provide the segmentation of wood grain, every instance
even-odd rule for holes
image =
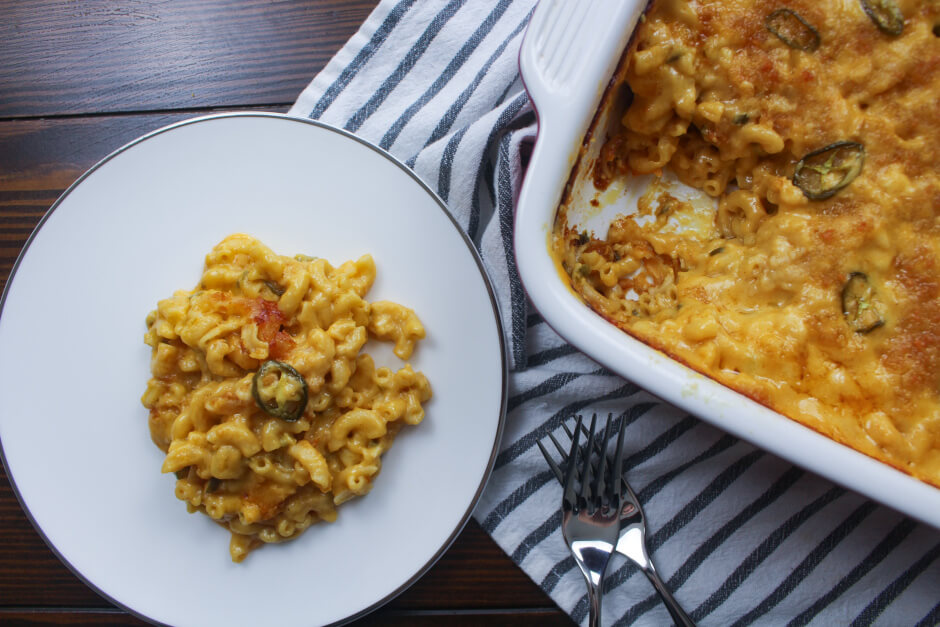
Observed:
[[[354,623],[358,627],[437,627],[441,625],[452,627],[477,627],[484,625],[491,627],[568,627],[572,621],[558,611],[536,610],[526,612],[506,611],[484,612],[469,611],[457,613],[417,612],[382,609]],[[0,624],[10,627],[33,627],[53,625],[86,626],[141,626],[149,624],[117,611],[71,611],[55,610],[33,611],[0,611]]]
[[[89,0],[0,0],[0,118],[211,108],[284,105],[293,102],[306,85],[365,20],[377,1],[319,0],[315,2],[298,0]]]

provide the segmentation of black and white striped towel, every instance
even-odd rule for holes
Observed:
[[[553,333],[526,300],[512,258],[513,203],[523,176],[522,150],[535,138],[536,120],[518,77],[517,54],[535,0],[383,0],[357,33],[299,97],[290,114],[322,120],[359,135],[398,156],[438,193],[477,245],[494,282],[504,319],[512,369],[506,429],[495,469],[474,517],[521,568],[579,623],[587,624],[586,587],[561,538],[559,513],[560,491],[534,443],[572,413],[585,409],[626,419],[628,477],[645,505],[651,529],[650,550],[661,574],[694,619],[704,625],[936,625],[940,620],[940,534],[727,435],[661,402],[591,361]],[[641,572],[621,558],[615,558],[609,571],[604,610],[604,625],[664,625],[670,618]]]

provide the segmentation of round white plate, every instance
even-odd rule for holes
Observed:
[[[96,590],[142,618],[174,625],[323,625],[353,619],[391,599],[426,572],[467,522],[491,469],[505,416],[507,382],[504,344],[495,298],[478,255],[438,198],[407,169],[384,152],[344,132],[314,122],[273,114],[223,114],[181,123],[149,134],[114,153],[89,171],[58,200],[36,229],[14,268],[0,304],[0,437],[5,466],[25,510],[58,556]],[[390,299],[415,309],[428,333],[409,362],[428,376],[434,393],[421,426],[403,430],[383,460],[383,470],[369,495],[342,505],[337,522],[317,524],[296,540],[255,550],[241,565],[229,561],[229,533],[201,514],[189,514],[173,494],[174,476],[161,474],[162,453],[150,442],[146,410],[139,402],[149,375],[150,350],[143,342],[146,314],[176,289],[192,289],[199,279],[206,253],[228,233],[249,232],[280,254],[304,253],[326,258],[335,265],[371,252],[379,274],[367,300]]]

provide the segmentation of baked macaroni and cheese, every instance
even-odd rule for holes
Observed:
[[[412,309],[387,301],[369,303],[364,299],[377,274],[373,259],[367,255],[334,268],[326,260],[306,256],[280,257],[254,238],[240,234],[228,237],[208,253],[202,278],[193,291],[178,291],[148,315],[145,342],[152,347],[151,378],[141,401],[148,410],[152,441],[166,454],[161,471],[176,474],[176,496],[192,511],[202,511],[231,531],[230,556],[237,562],[258,545],[294,538],[318,520],[335,521],[337,505],[369,492],[381,466],[381,457],[403,425],[418,425],[424,417],[423,403],[432,396],[427,378],[406,364],[396,371],[376,365],[362,347],[371,338],[394,343],[394,355],[406,361],[426,331]]]
[[[633,38],[611,93],[626,97],[622,117],[604,141],[593,171],[594,185],[601,190],[636,174],[671,175],[714,199],[714,208],[681,199],[664,177],[648,189],[635,214],[619,216],[604,234],[581,231],[569,224],[564,202],[557,218],[551,247],[575,291],[599,314],[629,333],[707,375],[828,436],[940,487],[940,82],[940,2],[877,0],[664,0],[653,3]]]

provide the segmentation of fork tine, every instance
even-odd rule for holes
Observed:
[[[561,456],[563,461],[567,458],[567,451],[562,447],[558,441],[550,431],[547,435],[550,438],[556,449]],[[566,427],[565,429],[569,436],[569,440],[571,437],[571,432]]]
[[[556,478],[563,487],[565,484],[565,472],[562,467],[567,467],[567,463],[570,453],[560,443],[553,433],[550,432],[546,434],[551,441],[561,458],[561,466],[555,462],[540,440],[536,441],[538,446]],[[565,421],[560,424],[571,442],[574,438],[574,433]],[[576,427],[578,432],[588,435],[588,430],[583,424]],[[580,420],[580,415],[576,416]]]
[[[599,502],[603,500],[609,500],[610,497],[607,492],[608,486],[605,484],[610,483],[610,488],[613,492],[614,475],[608,483],[605,476],[607,457],[607,450],[611,429],[612,414],[609,413],[604,431],[603,440],[600,446],[600,458],[596,479],[596,492],[595,496]]]
[[[560,443],[553,433],[550,432],[546,434],[551,441],[561,458],[561,466],[557,464],[539,439],[536,443],[542,454],[559,483],[565,486],[565,472],[561,467],[566,466],[569,455],[569,452]],[[570,440],[573,440],[574,436],[573,432],[565,421],[560,424]],[[588,435],[588,429],[583,425],[579,425],[578,432]]]
[[[622,502],[624,491],[624,485],[632,496],[632,490],[623,475],[622,469],[623,459],[623,444],[625,433],[626,420],[621,420],[619,428],[613,472],[612,476],[618,477],[620,481],[617,481],[616,488],[612,485],[612,491],[617,493],[613,495],[617,500],[617,507]]]
[[[578,416],[577,426],[568,458],[568,462],[564,478],[563,501],[566,507],[570,507],[574,505],[575,501],[575,492],[574,485],[576,462],[580,432],[581,420],[581,416]]]
[[[567,425],[567,423],[563,421],[562,426],[567,435],[569,439],[569,440],[573,438],[573,434],[571,430]]]
[[[537,444],[542,454],[556,478],[559,482],[563,482],[563,475],[560,468],[552,458],[540,440],[537,443]]]
[[[583,467],[582,472],[581,499],[585,501],[589,500],[593,501],[597,494],[588,495],[591,487],[592,456],[594,448],[597,416],[595,412],[592,416],[588,441],[583,453]]]
[[[570,440],[573,436],[571,429],[567,425],[567,424],[563,422],[562,425]],[[582,425],[580,429],[582,433],[587,436],[589,433],[587,426]]]
[[[622,473],[623,445],[626,420],[621,420],[618,430],[617,449],[620,459],[618,472],[616,456],[614,465],[607,464],[610,473],[604,473],[604,467],[599,471],[591,458],[589,462],[591,472],[600,472],[604,477],[598,493],[603,495],[606,487],[608,498],[612,498],[618,489],[614,477],[620,476],[621,480],[619,488],[621,499],[628,499],[632,502],[639,504],[638,498],[634,495],[631,487]],[[539,440],[537,444],[556,478],[563,487],[567,486],[567,470],[569,466],[570,451],[566,451],[552,433],[547,433],[548,437],[561,457],[561,464],[556,463]],[[598,453],[602,463],[606,463],[606,449],[608,445],[611,431],[612,413],[609,413],[604,432],[604,438],[603,445],[599,439],[593,440],[593,452]],[[572,443],[572,451],[577,447],[574,441],[575,433],[590,436],[592,432],[583,424],[581,415],[576,415],[577,423],[573,432],[565,421],[560,424]]]

